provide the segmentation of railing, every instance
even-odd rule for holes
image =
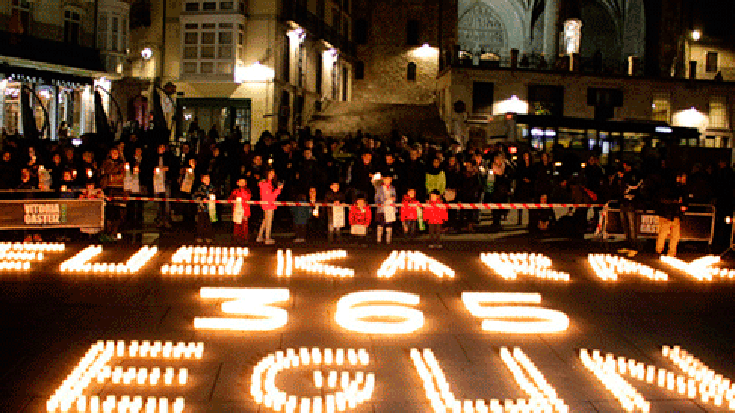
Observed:
[[[105,70],[99,51],[94,48],[81,46],[63,42],[39,38],[31,36],[0,31],[0,55],[7,57],[12,57],[64,66],[72,67],[94,71],[104,72]]]
[[[440,69],[453,68],[498,69],[512,68],[511,56],[496,56],[484,59],[469,52],[463,51],[457,46],[449,50],[443,50],[441,54]],[[554,61],[546,60],[541,54],[527,54],[518,56],[515,70],[543,71],[561,73],[570,72],[568,60],[560,59]],[[620,76],[628,75],[627,70],[627,65],[621,62],[617,65],[608,62],[596,63],[594,58],[579,57],[577,62],[579,66],[575,73],[597,74],[601,75]],[[638,74],[642,74],[642,67],[638,69]]]

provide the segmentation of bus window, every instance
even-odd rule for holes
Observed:
[[[629,133],[627,131],[624,135],[624,139],[623,142],[624,146],[623,150],[627,152],[640,152],[642,149],[644,141],[644,135],[637,133]]]

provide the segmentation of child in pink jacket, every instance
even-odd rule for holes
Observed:
[[[263,242],[264,240],[263,236],[265,235],[265,243],[272,246],[275,242],[271,237],[272,222],[276,206],[271,202],[274,202],[280,194],[284,184],[278,184],[276,187],[276,175],[274,170],[268,170],[266,174],[266,179],[259,183],[260,195],[261,201],[265,202],[261,206],[264,212],[263,220],[258,233],[257,242]]]

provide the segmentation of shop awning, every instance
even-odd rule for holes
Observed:
[[[73,88],[76,87],[94,84],[94,77],[82,76],[54,71],[23,67],[5,64],[0,64],[0,74],[10,81],[15,81],[27,83],[32,83],[54,85]]]

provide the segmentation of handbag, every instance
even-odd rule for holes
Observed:
[[[235,201],[233,213],[233,221],[237,224],[241,224],[243,220],[244,216],[244,209],[242,203],[242,198],[238,197],[237,197]]]

